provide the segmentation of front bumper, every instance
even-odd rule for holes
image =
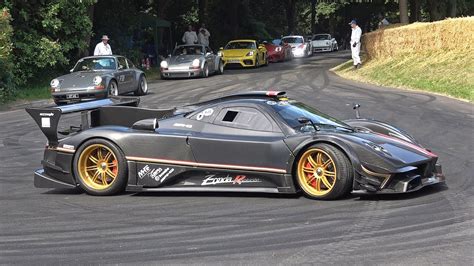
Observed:
[[[240,65],[242,67],[254,67],[256,63],[255,57],[253,56],[249,56],[247,57],[225,57],[223,58],[224,66],[236,65]]]
[[[161,70],[161,75],[166,78],[185,78],[198,77],[202,74],[202,70],[201,68],[195,69],[188,69],[190,68],[184,69],[178,69],[168,68],[168,70]]]
[[[306,55],[306,50],[302,48],[293,48],[292,51],[293,57],[305,57]]]
[[[376,194],[393,194],[408,193],[420,190],[425,187],[441,183],[445,183],[446,178],[442,172],[442,167],[438,164],[432,165],[428,164],[418,166],[418,168],[407,172],[394,174],[387,179],[379,178],[362,173],[355,178],[353,194],[359,195]]]
[[[53,99],[57,102],[62,102],[66,103],[71,102],[75,102],[100,99],[107,97],[107,91],[106,89],[102,89],[100,90],[84,90],[72,91],[56,92],[52,93],[52,95]]]
[[[282,52],[278,52],[274,53],[269,53],[268,56],[268,61],[271,62],[277,62],[284,61],[285,59],[285,54]]]
[[[330,46],[326,46],[324,47],[313,47],[313,52],[328,52],[332,50],[332,47]]]

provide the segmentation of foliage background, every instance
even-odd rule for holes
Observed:
[[[1,0],[0,7],[2,12],[0,19],[0,102],[14,98],[26,90],[30,90],[40,84],[47,91],[49,80],[58,74],[67,71],[78,58],[90,54],[103,33],[111,38],[110,43],[115,54],[122,54],[130,58],[138,65],[144,54],[143,47],[150,39],[149,33],[144,32],[137,23],[144,13],[172,22],[171,33],[168,39],[159,41],[168,43],[167,48],[157,51],[162,55],[167,55],[175,44],[179,44],[183,33],[189,23],[197,29],[201,23],[206,23],[211,33],[211,48],[217,49],[231,39],[238,38],[251,38],[262,39],[277,38],[290,33],[305,34],[327,32],[333,34],[343,47],[351,31],[346,22],[356,17],[365,33],[376,29],[381,18],[385,17],[392,23],[399,23],[399,4],[398,0],[262,0],[71,0]],[[447,17],[473,15],[474,11],[474,0],[409,0],[410,22],[440,20]],[[315,8],[313,13],[312,2]]]

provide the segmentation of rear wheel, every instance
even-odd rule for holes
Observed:
[[[135,91],[135,95],[140,95],[138,96],[145,95],[149,92],[148,91],[147,81],[144,75],[141,75],[139,79],[138,86],[137,90]]]
[[[111,80],[109,83],[107,91],[108,91],[108,95],[111,96],[117,96],[119,95],[117,82],[115,80]]]
[[[109,141],[101,139],[93,139],[84,143],[78,150],[74,159],[73,165],[74,175],[81,188],[89,194],[100,196],[106,196],[116,194],[124,191],[127,181],[127,166],[124,155],[114,144]]]
[[[306,196],[313,199],[334,199],[339,198],[348,193],[352,185],[353,175],[352,167],[349,160],[342,151],[333,146],[326,144],[315,144],[305,150],[303,154],[300,156],[297,164],[296,177],[298,184]]]

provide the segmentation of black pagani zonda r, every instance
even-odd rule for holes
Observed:
[[[303,192],[307,197],[315,199],[336,199],[350,192],[360,194],[412,192],[428,185],[444,182],[445,178],[437,161],[437,156],[422,146],[412,137],[403,131],[385,123],[373,120],[363,119],[340,121],[299,102],[287,99],[284,92],[247,92],[183,107],[166,110],[158,110],[138,108],[138,98],[111,98],[97,101],[50,108],[28,108],[27,112],[32,116],[48,139],[42,162],[43,168],[34,173],[34,183],[36,187],[49,188],[81,188],[91,195],[111,195],[125,191],[205,191],[291,193]],[[81,112],[82,125],[59,132],[69,136],[58,139],[58,123],[61,114]]]

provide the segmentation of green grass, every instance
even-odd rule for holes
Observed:
[[[473,102],[474,100],[474,60],[472,52],[452,51],[451,52],[435,53],[411,54],[389,58],[371,60],[363,63],[363,67],[357,70],[353,70],[352,62],[347,62],[333,69],[336,73],[345,78],[379,85],[418,90],[427,91]]]
[[[39,85],[25,85],[23,88],[18,90],[16,96],[16,100],[30,100],[43,99],[47,99],[51,97],[50,88],[49,86]]]

